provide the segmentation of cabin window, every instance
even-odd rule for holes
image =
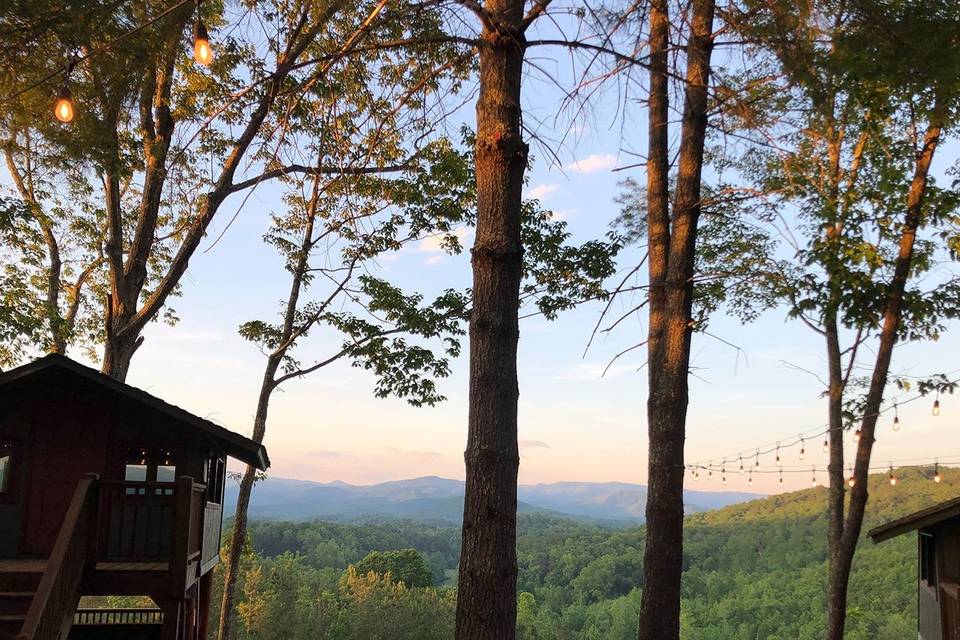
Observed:
[[[920,580],[930,587],[936,587],[938,583],[935,542],[933,535],[921,532],[919,535],[919,566]]]
[[[166,482],[171,483],[176,481],[176,465],[158,465],[156,473],[156,482]]]
[[[0,496],[7,495],[12,492],[12,480],[14,456],[13,445],[8,443],[0,443]]]
[[[208,462],[207,469],[207,501],[211,503],[218,504],[222,504],[223,488],[223,481],[225,473],[224,467],[225,461],[221,458],[215,457],[211,457]]]

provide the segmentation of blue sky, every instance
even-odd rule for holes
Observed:
[[[273,209],[280,206],[278,189],[264,186],[253,194],[221,240],[213,244],[243,198],[235,197],[224,206],[183,281],[182,297],[172,303],[182,321],[174,328],[155,323],[145,330],[146,341],[135,357],[128,381],[184,408],[243,433],[250,433],[264,359],[255,347],[238,336],[237,327],[246,320],[272,317],[288,287],[287,276],[274,250],[261,242]],[[521,482],[582,481],[646,481],[646,377],[641,350],[617,362],[604,377],[600,374],[613,355],[644,337],[645,316],[636,316],[583,353],[602,306],[589,303],[550,322],[536,316],[522,321],[519,361],[520,401]],[[285,385],[273,398],[266,442],[273,462],[272,475],[316,480],[367,483],[432,474],[462,478],[467,408],[466,354],[454,363],[452,376],[440,385],[449,400],[436,408],[414,408],[399,400],[373,398],[370,374],[338,364]],[[826,410],[817,380],[803,369],[823,372],[825,365],[820,338],[776,309],[749,326],[722,315],[713,318],[711,332],[720,338],[695,336],[686,457],[692,462],[796,436],[824,425]],[[536,143],[527,192],[568,222],[576,240],[602,236],[617,213],[618,181],[630,176],[643,180],[642,169],[614,170],[638,162],[627,150],[643,146],[641,110],[617,119],[616,93],[605,94],[585,112],[565,111],[555,120],[560,97],[551,83],[532,75],[525,84],[527,125],[551,140],[568,134],[555,159]],[[903,407],[903,431],[893,435],[882,419],[875,461],[960,457],[960,404],[947,397],[942,415],[934,419],[927,400]],[[447,256],[428,239],[379,262],[379,274],[408,289],[427,293],[470,285],[469,255]],[[902,373],[958,372],[959,334],[948,332],[939,343],[901,347],[895,358],[895,369]],[[332,336],[311,336],[299,353],[304,362],[326,355],[340,343]],[[803,468],[816,464],[822,476],[826,460],[814,442]],[[773,475],[756,478],[753,490],[774,492],[780,489]],[[809,486],[809,473],[787,474],[784,489]],[[538,59],[564,76],[565,58]],[[941,167],[957,158],[957,146],[949,145],[941,156]],[[744,479],[732,476],[728,489],[747,489]],[[700,481],[694,488],[722,490],[719,482]],[[785,465],[799,465],[795,450],[784,453]],[[471,125],[472,108],[458,111],[460,121]],[[632,266],[640,256],[634,250],[624,257],[623,266]],[[472,244],[470,230],[463,230],[464,245]]]

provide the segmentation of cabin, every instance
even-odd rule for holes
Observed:
[[[0,374],[0,640],[91,640],[99,638],[198,640],[206,638],[213,569],[218,562],[227,456],[265,470],[270,463],[264,446],[60,355],[50,355]],[[77,610],[81,596],[148,596],[156,606],[147,609]]]
[[[917,557],[918,571],[917,594],[918,640],[960,640],[960,496],[872,529],[868,534],[875,544],[908,533],[917,532]]]

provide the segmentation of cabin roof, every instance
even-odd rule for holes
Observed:
[[[50,376],[65,373],[82,381],[93,383],[109,393],[115,394],[159,412],[188,428],[198,430],[211,437],[223,450],[226,454],[264,471],[270,464],[266,450],[263,445],[160,399],[142,390],[122,382],[59,354],[50,354],[25,365],[0,373],[0,390],[17,382],[34,382]]]
[[[932,506],[895,520],[870,530],[868,534],[874,543],[878,543],[949,519],[960,515],[960,496]]]

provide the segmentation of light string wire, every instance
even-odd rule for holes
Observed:
[[[800,432],[794,439],[783,439],[740,451],[724,456],[714,457],[684,464],[685,468],[692,469],[721,470],[721,465],[728,464],[738,464],[742,459],[745,463],[750,459],[772,453],[804,443],[808,440],[818,439],[835,431],[847,431],[848,427],[828,428],[817,431]],[[892,398],[889,405],[880,409],[874,414],[864,414],[854,419],[857,423],[868,417],[878,417],[889,411],[923,398],[928,394],[918,393],[914,396],[904,399],[898,397]],[[960,379],[955,379],[944,384],[951,385],[960,384]],[[734,467],[733,471],[739,473],[739,467]],[[723,461],[715,465],[715,460]]]
[[[71,57],[67,63],[27,86],[3,98],[3,104],[8,104],[22,95],[34,89],[67,72],[77,65],[97,56],[107,52],[118,43],[131,36],[151,26],[187,4],[195,4],[196,0],[181,0],[164,10],[147,21],[124,33],[104,44],[82,55]]]
[[[945,466],[960,465],[960,454],[949,456],[939,456],[933,459],[925,458],[916,458],[897,460],[892,460],[867,468],[870,472],[883,470],[887,471],[892,466],[901,469],[932,467],[936,465]],[[808,474],[812,471],[827,470],[826,465],[795,465],[790,467],[779,467],[773,468],[765,467],[745,469],[742,475],[755,474],[771,474],[804,473]],[[692,464],[683,466],[688,470],[697,472],[702,471],[721,473],[725,473],[730,476],[740,476],[738,468],[725,469],[719,466],[710,466]],[[924,462],[915,462],[920,460]],[[904,464],[909,462],[913,464]]]

